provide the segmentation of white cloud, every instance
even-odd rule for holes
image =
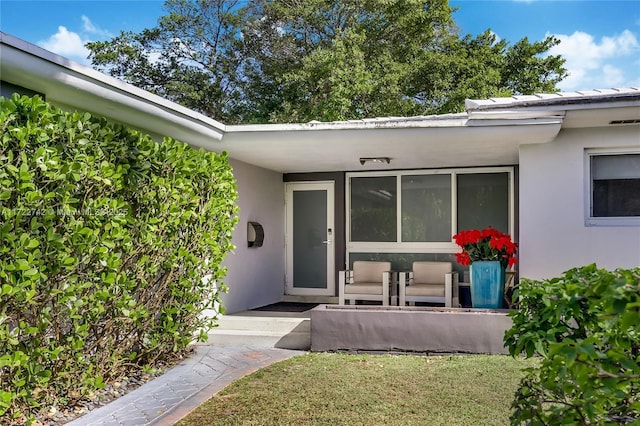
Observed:
[[[557,85],[564,91],[630,86],[639,79],[638,70],[634,60],[640,50],[640,44],[635,34],[626,29],[619,35],[607,37],[602,37],[599,42],[590,34],[578,31],[571,35],[555,34],[556,38],[560,40],[560,44],[550,49],[549,54],[554,55],[562,55],[566,60],[565,66],[568,70],[569,76]]]
[[[95,26],[87,16],[83,15],[81,18],[83,23],[83,30],[84,32],[98,36],[101,38],[110,38],[114,36],[108,31]]]
[[[624,73],[621,69],[611,65],[606,64],[602,69],[603,78],[606,83],[606,87],[618,87],[624,84],[625,80]]]
[[[91,65],[88,59],[89,51],[84,45],[91,41],[113,37],[111,33],[96,26],[86,15],[81,16],[82,24],[82,29],[80,33],[68,30],[66,26],[59,26],[58,31],[47,39],[37,43],[39,46],[65,57],[86,65]]]
[[[37,43],[39,46],[65,57],[87,64],[88,62],[86,58],[89,54],[89,50],[83,45],[90,40],[83,40],[79,34],[74,32],[68,31],[66,27],[62,26],[58,26],[58,32],[49,37],[48,39]]]
[[[502,39],[497,33],[491,30],[490,29],[490,33],[495,37],[495,42],[496,44],[499,43]]]

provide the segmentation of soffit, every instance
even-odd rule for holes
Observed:
[[[565,120],[563,124],[563,128],[577,128],[600,127],[608,127],[612,121],[631,120],[640,120],[640,101],[638,101],[638,105],[634,106],[587,109],[571,110],[567,111]]]
[[[560,129],[561,118],[539,123],[535,122],[506,125],[476,126],[468,120],[456,126],[375,128],[354,128],[310,131],[273,128],[251,131],[228,127],[223,140],[218,144],[220,148],[228,152],[230,157],[244,162],[284,173],[305,172],[381,170],[508,165],[519,164],[518,152],[521,144],[549,142],[554,139]],[[391,157],[391,164],[377,164],[367,163],[362,166],[358,160],[363,157]]]

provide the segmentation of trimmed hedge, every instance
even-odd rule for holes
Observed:
[[[221,281],[226,272],[220,263],[231,248],[231,232],[237,220],[236,185],[226,156],[195,149],[167,137],[161,144],[138,132],[87,113],[65,113],[37,98],[13,96],[10,100],[1,98],[0,187],[0,421],[29,421],[37,410],[53,405],[69,403],[132,369],[156,363],[184,350],[195,339],[203,340],[216,319],[202,317],[201,310],[218,305],[220,292],[227,289]]]
[[[521,383],[513,404],[512,424],[547,425],[572,424],[640,424],[640,269],[608,271],[590,265],[568,271],[561,277],[542,281],[522,280],[513,298],[519,301],[519,309],[512,314],[514,325],[505,335],[505,341],[512,355],[540,356],[542,360],[539,368],[531,369]]]

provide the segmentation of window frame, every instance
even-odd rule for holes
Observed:
[[[593,157],[601,156],[622,155],[636,155],[640,154],[640,149],[624,148],[592,148],[585,149],[584,162],[584,204],[585,226],[592,227],[640,226],[640,216],[627,216],[597,217],[592,215],[593,197],[593,183],[591,166]]]
[[[348,172],[345,176],[345,236],[347,260],[351,252],[364,253],[375,253],[379,252],[398,253],[459,253],[459,248],[452,239],[447,242],[402,242],[402,176],[413,175],[449,174],[451,178],[451,237],[457,232],[457,176],[461,174],[496,173],[506,173],[508,181],[508,208],[509,234],[514,236],[515,226],[515,195],[514,178],[515,168],[511,166],[500,166],[496,167],[464,168],[430,169],[400,170],[356,172]],[[396,215],[396,242],[355,242],[351,240],[351,177],[387,177],[395,175],[397,188]]]

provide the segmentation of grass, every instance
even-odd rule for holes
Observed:
[[[236,381],[198,408],[176,425],[183,426],[228,425],[452,425],[509,424],[510,406],[524,368],[533,366],[535,361],[494,355],[443,356],[431,357],[404,355],[354,355],[330,353],[310,353],[279,362]]]

